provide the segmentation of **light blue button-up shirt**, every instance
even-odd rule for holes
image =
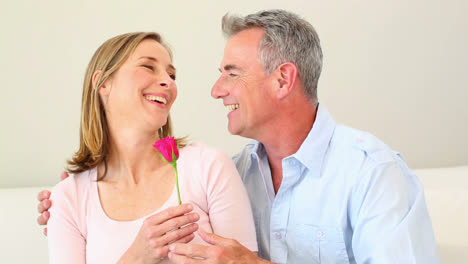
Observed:
[[[382,142],[368,133],[336,124],[324,107],[319,106],[315,122],[307,137],[296,153],[282,160],[283,179],[280,188],[275,196],[266,150],[261,143],[254,141],[248,144],[243,151],[233,158],[249,194],[255,222],[260,256],[275,263],[376,263],[380,264],[439,263],[437,251],[431,223],[425,202],[422,185],[416,176],[408,167],[400,155],[394,152]]]

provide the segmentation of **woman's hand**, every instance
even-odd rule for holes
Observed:
[[[143,224],[134,242],[121,258],[119,263],[157,263],[168,256],[169,245],[173,243],[186,243],[191,241],[194,237],[194,232],[198,230],[198,226],[195,222],[199,220],[199,214],[191,212],[194,207],[190,204],[181,204],[183,205],[169,208],[145,219]]]

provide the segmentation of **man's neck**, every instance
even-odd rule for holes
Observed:
[[[265,148],[270,166],[275,193],[277,193],[280,187],[283,178],[282,161],[285,158],[297,152],[311,130],[316,118],[317,108],[312,105],[307,105],[309,106],[298,109],[296,107],[294,113],[289,113],[286,115],[282,115],[286,118],[279,119],[276,124],[275,129],[271,129],[263,138],[261,142]]]

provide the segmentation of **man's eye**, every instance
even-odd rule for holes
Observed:
[[[142,66],[151,70],[154,70],[154,67],[150,65],[142,65]]]
[[[174,74],[169,74],[169,75],[172,80],[176,80],[176,75]]]
[[[233,73],[229,73],[229,76],[232,77],[237,77],[238,75]]]

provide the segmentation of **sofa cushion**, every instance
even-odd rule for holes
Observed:
[[[36,196],[40,190],[49,189],[51,187],[34,187],[30,188],[16,188],[0,189],[0,220],[1,234],[0,238],[1,258],[1,263],[48,263],[48,255],[47,240],[43,233],[43,228],[39,227],[36,220],[38,216],[37,209],[37,203]]]
[[[464,264],[468,258],[468,166],[460,167],[432,169],[421,169],[415,170],[423,185],[430,216],[431,216],[442,264]],[[0,240],[2,263],[48,263],[47,239],[42,233],[43,229],[37,225],[36,220],[38,215],[36,197],[39,191],[46,189],[51,189],[51,187],[33,187],[31,188],[14,188],[0,189],[0,225],[2,229]]]
[[[437,242],[441,263],[451,263],[449,264],[467,263],[468,255],[468,166],[459,167],[415,170],[416,175],[419,177],[424,187],[425,195]]]

